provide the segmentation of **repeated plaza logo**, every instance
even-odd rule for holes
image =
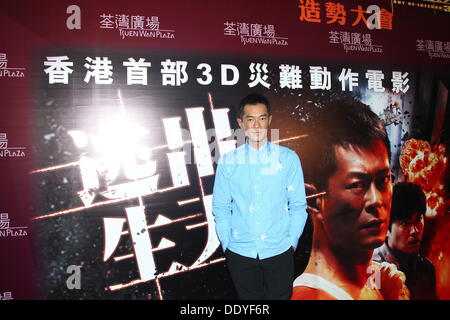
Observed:
[[[224,35],[238,38],[243,45],[250,44],[277,45],[275,46],[288,46],[288,37],[280,37],[276,32],[275,26],[270,24],[265,25],[257,23],[239,22],[226,21],[224,24]]]
[[[29,228],[25,226],[17,227],[11,227],[10,224],[11,220],[10,222],[9,214],[7,213],[0,213],[0,238],[3,237],[23,237],[28,235],[27,230],[25,229]]]
[[[175,30],[170,30],[165,28],[161,28],[160,20],[158,16],[148,16],[134,15],[103,13],[105,14],[100,15],[100,28],[105,29],[118,30],[119,34],[122,39],[129,38],[138,38],[161,39],[175,39]]]
[[[26,75],[24,74],[25,68],[12,67],[8,67],[8,61],[6,53],[0,53],[0,78],[22,78]]]
[[[0,158],[21,158],[25,157],[25,147],[10,147],[8,144],[7,134],[5,133],[0,133]]]
[[[429,40],[417,39],[416,42],[416,51],[421,52],[426,52],[428,55],[430,59],[437,58],[439,58],[450,59],[450,41],[434,40]]]
[[[372,34],[368,33],[350,32],[344,31],[329,31],[329,43],[335,45],[342,45],[343,50],[347,53],[350,51],[355,51],[373,53],[383,53],[383,46],[373,42]]]

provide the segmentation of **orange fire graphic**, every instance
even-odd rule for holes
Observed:
[[[421,186],[427,197],[426,228],[427,236],[423,248],[427,257],[431,260],[435,267],[437,284],[437,293],[440,299],[450,299],[450,215],[446,213],[447,202],[444,185],[445,181],[445,172],[448,160],[445,154],[445,146],[441,144],[432,146],[427,142],[422,140],[410,139],[404,145],[400,157],[400,165],[407,181],[416,183]]]
[[[427,201],[427,209],[426,216],[429,218],[437,216],[440,212],[445,212],[445,202],[444,175],[447,162],[447,158],[445,155],[445,146],[442,144],[430,146],[428,142],[423,140],[411,139],[404,144],[400,157],[400,164],[407,181],[418,184],[422,188],[426,195]]]

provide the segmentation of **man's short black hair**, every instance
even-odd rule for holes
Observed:
[[[342,98],[334,101],[316,111],[312,116],[312,131],[309,138],[311,145],[310,150],[305,150],[312,159],[311,169],[312,171],[311,176],[313,184],[320,190],[327,190],[329,177],[337,170],[337,164],[335,150],[336,145],[346,148],[352,147],[367,148],[376,140],[381,140],[385,146],[390,160],[390,144],[388,136],[383,123],[379,117],[366,105],[352,98]]]
[[[410,220],[416,212],[417,213],[423,216],[426,212],[427,206],[426,202],[426,198],[425,194],[419,185],[411,182],[399,182],[394,186],[393,191],[391,211],[390,226],[391,226],[393,222],[399,221],[406,222]]]
[[[242,99],[239,104],[238,116],[241,120],[242,119],[244,112],[244,107],[247,105],[251,105],[260,104],[258,103],[264,104],[267,108],[268,114],[270,115],[271,113],[269,100],[264,96],[260,94],[256,93],[251,93]]]

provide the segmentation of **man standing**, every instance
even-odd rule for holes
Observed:
[[[380,265],[371,263],[373,250],[383,244],[388,226],[391,206],[392,190],[390,163],[390,146],[387,134],[381,121],[367,106],[352,99],[347,99],[334,102],[316,114],[315,131],[310,136],[312,146],[307,151],[314,161],[313,184],[306,187],[314,192],[327,192],[323,198],[318,198],[314,206],[309,207],[314,227],[311,255],[304,273],[295,280],[292,299],[330,300],[335,299],[375,300],[407,298],[408,294],[403,284],[404,275],[396,270],[395,266],[386,264]]]
[[[379,262],[388,262],[396,265],[406,276],[406,284],[410,291],[412,300],[432,300],[437,299],[435,270],[431,261],[419,254],[423,235],[425,221],[424,217],[427,208],[426,203],[426,197],[420,186],[410,182],[400,182],[395,185],[393,192],[391,216],[387,239],[383,245],[375,250],[373,260]]]
[[[267,134],[272,118],[269,101],[263,96],[258,94],[250,94],[240,102],[238,124],[245,134],[247,142],[221,157],[217,167],[213,195],[213,209],[218,237],[225,252],[230,273],[239,299],[289,299],[291,295],[294,267],[294,252],[307,220],[305,190],[302,170],[299,158],[294,151],[268,142]]]

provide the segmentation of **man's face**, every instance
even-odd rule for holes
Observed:
[[[389,232],[389,236],[388,243],[391,248],[398,250],[407,254],[415,254],[419,251],[423,235],[424,227],[424,216],[418,213],[414,213],[412,217],[407,221],[396,221],[392,223],[391,228]]]
[[[241,129],[245,131],[245,134],[248,140],[251,145],[258,145],[265,142],[267,135],[267,130],[270,125],[272,118],[272,116],[268,114],[267,106],[264,104],[259,103],[251,105],[249,104],[244,106],[242,118],[237,119],[239,125]]]
[[[382,141],[378,139],[373,141],[369,147],[365,148],[335,146],[334,151],[336,156],[337,168],[328,181],[327,195],[324,199],[322,216],[325,233],[333,247],[348,251],[366,252],[382,245],[386,237],[389,222],[392,196],[392,187],[389,158],[386,148]]]

